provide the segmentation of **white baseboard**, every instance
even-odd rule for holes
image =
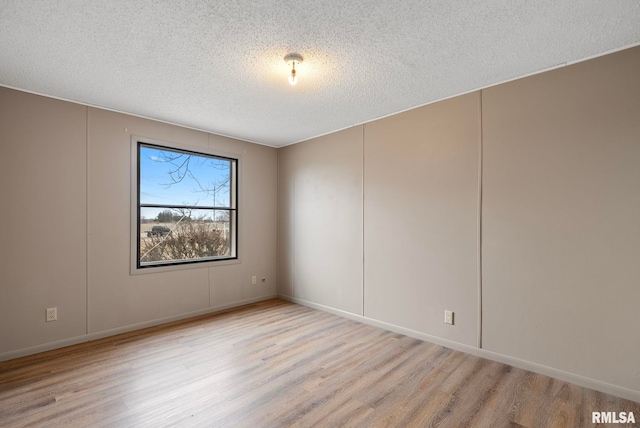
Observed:
[[[551,367],[513,357],[445,339],[410,329],[352,313],[319,304],[290,296],[279,294],[278,298],[327,312],[360,322],[449,348],[530,371],[555,378],[561,380],[640,403],[640,391],[633,390]]]
[[[275,294],[238,301],[204,309],[143,322],[111,329],[60,340],[7,352],[0,354],[0,361],[4,361],[51,350],[73,345],[112,336],[119,334],[189,318],[216,312],[244,305],[271,299],[279,297]]]

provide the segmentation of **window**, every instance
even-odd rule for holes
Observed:
[[[237,183],[238,159],[138,142],[137,147],[137,250],[136,261],[138,269],[161,266],[233,259],[237,258],[238,215],[237,210]]]

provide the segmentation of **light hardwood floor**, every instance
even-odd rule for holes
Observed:
[[[164,426],[257,427],[309,426],[400,427],[440,426],[445,427],[566,427],[591,426],[591,411],[633,412],[640,419],[639,404],[495,362],[479,358],[281,300],[271,300],[216,314],[203,316],[0,363],[0,427],[29,426],[56,427],[160,427]]]

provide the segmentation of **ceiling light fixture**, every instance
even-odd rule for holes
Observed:
[[[284,59],[287,64],[291,67],[291,72],[289,78],[289,84],[294,85],[297,83],[296,66],[300,64],[303,60],[302,56],[296,53],[291,53],[286,55]]]

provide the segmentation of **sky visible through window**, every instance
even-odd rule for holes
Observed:
[[[163,149],[141,145],[140,150],[140,204],[183,205],[202,207],[231,207],[231,160]],[[153,220],[162,211],[167,208],[143,208],[140,213],[141,219]],[[211,219],[214,214],[211,210],[197,210],[196,216]]]

